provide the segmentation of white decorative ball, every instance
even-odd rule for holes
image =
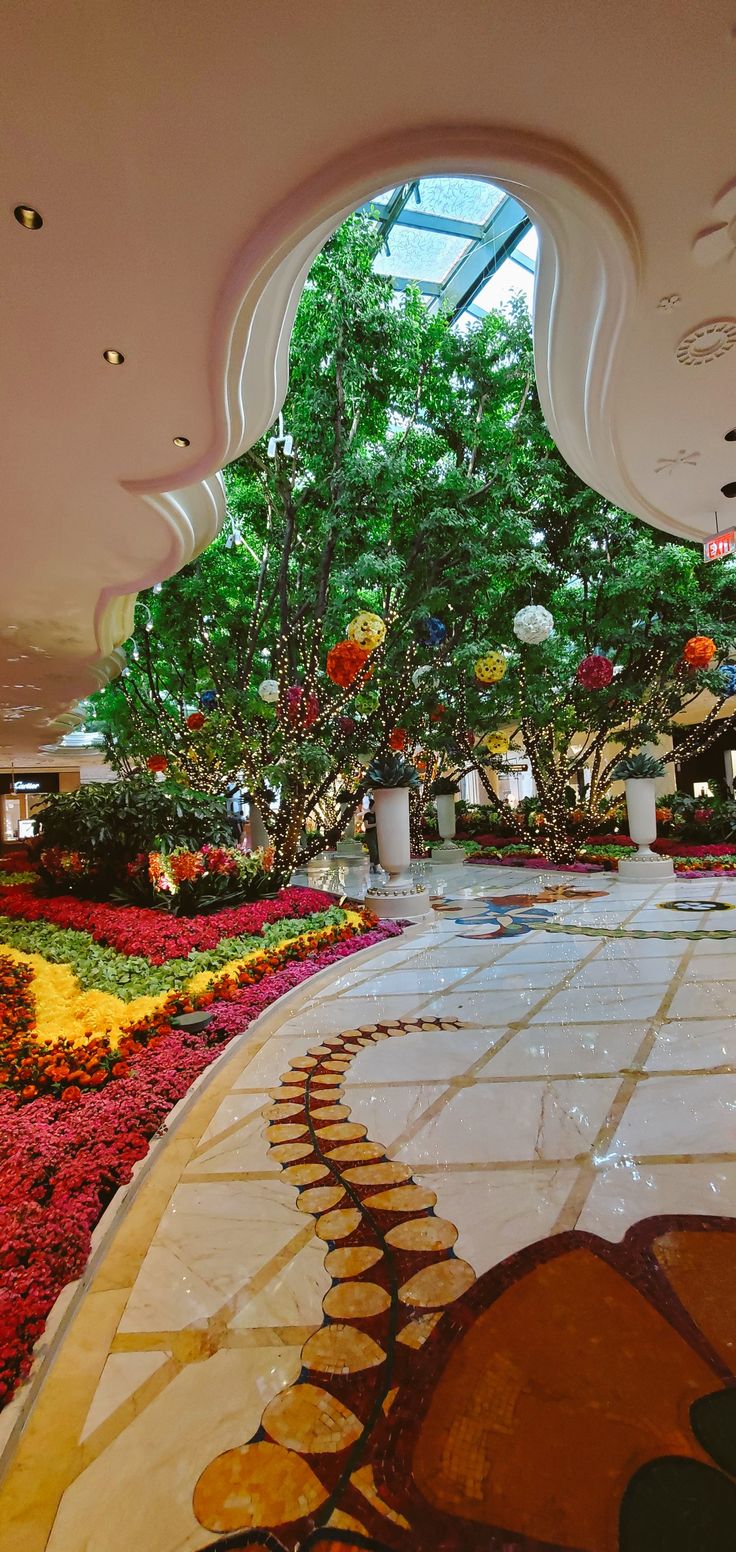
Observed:
[[[430,664],[416,668],[412,675],[412,682],[415,688],[419,688],[422,678],[432,671]]]
[[[272,704],[277,702],[279,697],[279,681],[271,679],[264,679],[258,687],[258,692],[261,699],[268,704]]]
[[[514,618],[513,625],[514,632],[518,639],[527,644],[538,644],[548,639],[554,631],[554,620],[550,612],[542,606],[536,605],[529,605],[518,611]]]

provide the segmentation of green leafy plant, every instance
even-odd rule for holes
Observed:
[[[625,756],[618,761],[611,773],[611,780],[624,781],[634,779],[659,779],[665,775],[665,766],[663,761],[642,751],[635,754]]]
[[[454,778],[447,776],[439,777],[431,784],[430,792],[432,797],[447,796],[452,796],[460,793],[460,785]]]
[[[223,843],[231,840],[224,798],[180,788],[170,783],[158,783],[149,776],[137,775],[117,783],[89,783],[70,793],[49,795],[36,821],[38,865],[42,883],[54,889],[105,899],[123,879],[128,864],[149,851],[180,846],[196,849],[207,843]]]
[[[376,757],[370,765],[365,780],[367,788],[377,790],[399,788],[408,788],[418,792],[421,786],[419,774],[414,765],[401,754],[393,753]]]

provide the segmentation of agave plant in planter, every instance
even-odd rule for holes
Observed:
[[[666,859],[657,857],[650,845],[656,839],[657,831],[655,784],[665,773],[664,761],[643,751],[626,755],[619,760],[612,773],[612,779],[624,781],[630,837],[637,843],[637,856],[629,860],[623,859],[618,868],[622,877],[665,876],[673,873],[673,864]]]
[[[401,754],[392,752],[375,757],[371,763],[364,779],[364,785],[375,793],[385,789],[409,789],[418,790],[421,784],[419,774],[415,766]]]
[[[419,791],[420,778],[415,766],[399,752],[378,755],[372,762],[364,778],[365,786],[373,792],[375,808],[379,858],[390,879],[390,888],[408,890],[413,887],[408,873],[411,858],[410,839],[409,796],[410,790]]]

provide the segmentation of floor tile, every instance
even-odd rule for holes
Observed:
[[[655,960],[644,958],[639,960],[630,959],[623,977],[620,961],[597,957],[576,971],[570,985],[571,991],[583,987],[621,987],[625,984],[627,991],[640,986],[645,993],[652,985],[661,986],[665,979],[669,980],[678,968],[681,957],[662,957]]]
[[[532,1022],[590,1023],[617,1022],[627,1019],[638,1020],[655,1017],[668,988],[668,983],[663,981],[648,985],[645,991],[637,991],[628,985],[597,987],[570,987],[552,997],[543,1010],[533,1016]]]
[[[732,1016],[736,1008],[736,990],[730,982],[720,984],[707,981],[681,985],[676,992],[669,1009],[670,1016],[674,1018],[715,1018]]]
[[[617,1091],[618,1078],[598,1080],[556,1081],[477,1085],[452,1092],[438,1114],[421,1125],[412,1138],[396,1150],[396,1156],[418,1169],[424,1164],[568,1159],[589,1151]]]
[[[618,1165],[598,1171],[576,1226],[580,1229],[596,1233],[609,1240],[620,1240],[632,1224],[648,1217],[666,1213],[686,1213],[736,1217],[736,1163],[700,1163],[696,1161],[672,1164],[642,1165],[623,1158]]]
[[[673,1019],[666,1022],[657,1030],[654,1047],[645,1065],[648,1071],[675,1069],[694,1070],[713,1067],[736,1066],[736,1023],[733,1019]]]
[[[436,1212],[455,1224],[460,1232],[454,1248],[457,1255],[468,1260],[479,1275],[525,1246],[545,1236],[551,1231],[577,1177],[574,1164],[531,1169],[521,1166],[498,1171],[454,1170],[450,1172],[415,1170],[416,1181],[437,1194]]]
[[[628,1106],[610,1147],[610,1153],[639,1156],[726,1153],[736,1153],[736,1075],[691,1076],[685,1083],[681,1077],[653,1077],[639,1085]]]
[[[538,1075],[617,1073],[631,1064],[648,1028],[645,1022],[607,1023],[600,1030],[590,1026],[538,1024],[514,1034],[510,1041],[495,1055],[491,1052],[487,1063],[480,1069],[479,1076],[492,1079],[503,1076],[522,1077]]]

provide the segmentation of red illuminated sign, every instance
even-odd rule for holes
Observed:
[[[704,542],[704,557],[706,562],[722,558],[736,552],[736,529],[712,536]]]

